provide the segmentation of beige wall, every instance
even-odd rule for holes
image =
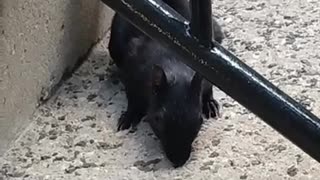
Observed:
[[[0,0],[0,7],[1,22],[0,33],[0,140],[0,156],[8,148],[10,144],[30,122],[30,118],[40,100],[47,97],[52,89],[60,80],[66,69],[72,69],[73,66],[81,56],[85,55],[89,48],[107,31],[112,14],[111,10],[98,0],[29,0],[25,1],[19,0]]]

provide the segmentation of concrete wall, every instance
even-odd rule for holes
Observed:
[[[106,6],[98,0],[29,0],[25,1],[19,0],[0,0],[0,7],[1,22],[0,31],[0,138],[0,155],[4,153],[8,148],[11,142],[17,138],[19,134],[30,122],[30,118],[40,100],[48,98],[53,87],[55,87],[60,80],[64,72],[73,68],[78,59],[85,54],[89,49],[108,29],[111,17],[113,12]]]

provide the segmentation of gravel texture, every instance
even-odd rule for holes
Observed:
[[[123,91],[123,87],[115,75],[116,68],[111,65],[107,49],[108,35],[107,35],[93,50],[85,63],[74,73],[70,79],[66,80],[56,94],[50,100],[40,107],[33,117],[34,121],[0,161],[0,179],[24,179],[28,180],[63,179],[86,179],[138,180],[166,179],[170,180],[189,179],[246,179],[250,180],[263,179],[319,179],[320,173],[320,164],[311,158],[247,110],[220,91],[215,89],[215,95],[222,106],[222,118],[216,120],[208,119],[194,144],[195,149],[190,160],[183,168],[173,169],[164,156],[157,140],[146,123],[141,123],[134,134],[127,131],[116,132],[116,123],[121,113],[126,107],[126,99]],[[320,50],[320,1],[314,0],[259,0],[236,1],[230,0],[215,0],[213,6],[215,15],[225,31],[226,39],[223,45],[272,82],[300,102],[315,114],[320,116]]]

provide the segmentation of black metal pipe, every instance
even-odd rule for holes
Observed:
[[[191,25],[191,33],[198,39],[200,44],[208,48],[211,48],[212,42],[212,17],[211,0],[190,0],[190,2],[192,14],[190,25]]]
[[[154,39],[173,49],[183,57],[185,57],[184,62],[230,96],[262,119],[268,124],[279,132],[319,162],[320,162],[320,121],[317,117],[272,84],[217,43],[213,41],[213,47],[211,50],[200,45],[192,36],[189,31],[190,29],[189,22],[167,5],[159,0],[101,0],[107,5],[116,11],[138,28]]]

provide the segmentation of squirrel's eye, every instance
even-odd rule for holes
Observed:
[[[158,123],[160,120],[159,114],[158,116],[157,114],[154,118],[154,120]]]

